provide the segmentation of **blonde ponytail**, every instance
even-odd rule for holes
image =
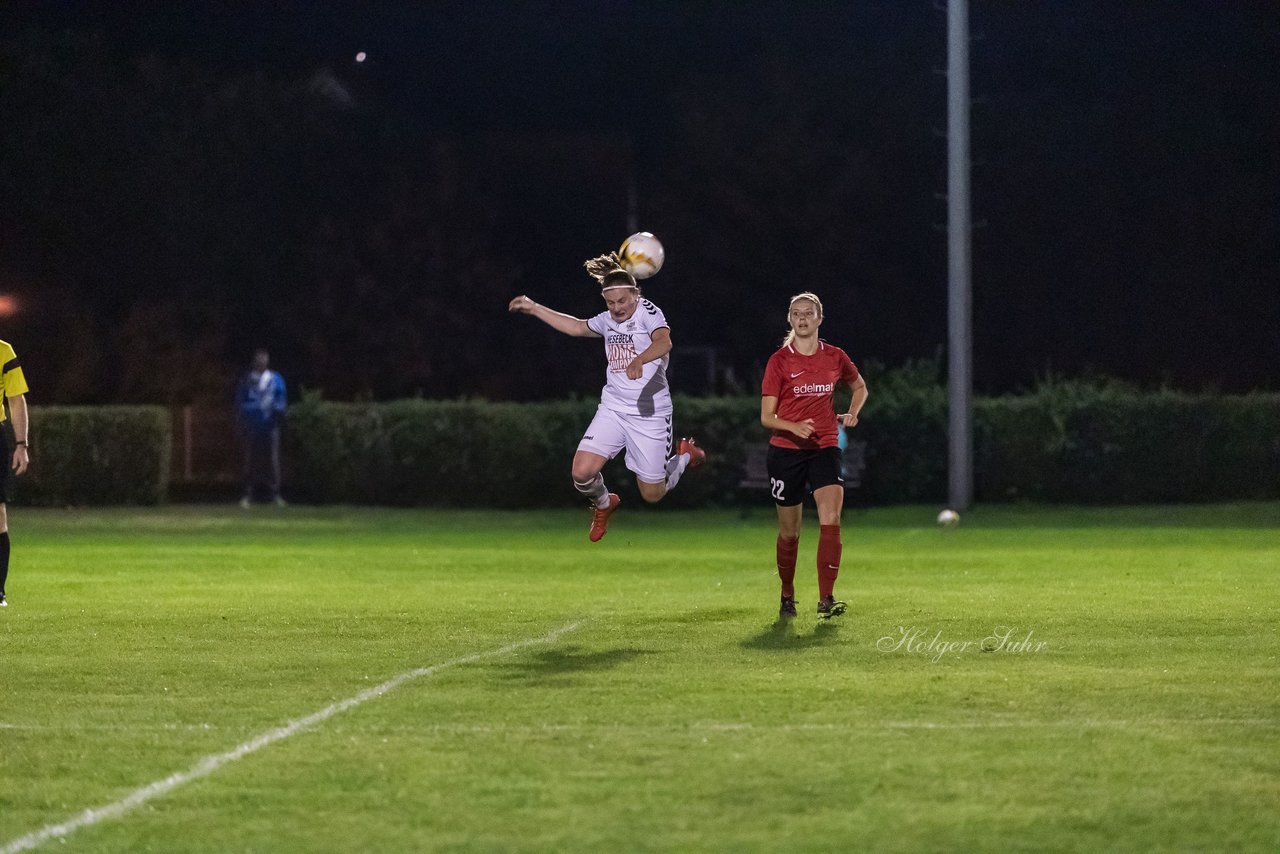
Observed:
[[[584,266],[588,273],[599,282],[603,282],[605,276],[617,271],[624,270],[621,260],[616,252],[612,252],[584,261]]]
[[[622,264],[616,251],[587,260],[584,265],[588,273],[600,283],[602,292],[618,288],[630,288],[639,293],[639,288],[634,277]]]

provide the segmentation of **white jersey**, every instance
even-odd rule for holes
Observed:
[[[601,405],[613,411],[644,416],[669,415],[673,408],[666,373],[668,357],[644,364],[642,378],[630,380],[626,374],[627,366],[651,345],[653,331],[669,327],[661,310],[647,299],[640,298],[632,318],[617,324],[607,310],[586,321],[589,328],[603,337],[607,361],[606,382],[601,395]]]

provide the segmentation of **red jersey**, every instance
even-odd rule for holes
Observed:
[[[801,422],[812,418],[815,431],[807,440],[787,431],[775,430],[769,443],[778,447],[808,450],[838,446],[838,427],[832,395],[837,383],[844,383],[852,387],[860,377],[858,369],[843,350],[819,340],[817,349],[813,355],[803,355],[788,345],[781,348],[769,358],[762,383],[762,396],[772,396],[778,399],[777,415],[783,420]]]

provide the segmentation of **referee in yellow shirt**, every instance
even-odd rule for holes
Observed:
[[[8,573],[10,553],[10,540],[7,521],[7,504],[11,499],[14,479],[25,472],[29,464],[28,439],[28,412],[25,398],[28,388],[21,366],[12,346],[7,342],[0,340],[0,382],[3,386],[3,405],[0,409],[0,429],[9,462],[0,473],[0,607],[6,607],[5,584]]]

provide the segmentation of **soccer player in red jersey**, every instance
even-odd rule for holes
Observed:
[[[767,456],[767,467],[778,516],[777,564],[781,585],[780,618],[796,616],[794,581],[804,498],[811,490],[817,507],[820,529],[817,554],[819,594],[817,613],[824,620],[844,612],[846,604],[833,597],[841,556],[840,522],[844,494],[841,451],[838,439],[838,424],[852,428],[868,395],[867,385],[845,351],[818,338],[824,314],[819,297],[807,292],[791,297],[788,314],[790,330],[781,347],[769,358],[762,383],[761,424],[773,431]],[[837,384],[845,384],[853,391],[849,411],[836,416],[832,397]]]

